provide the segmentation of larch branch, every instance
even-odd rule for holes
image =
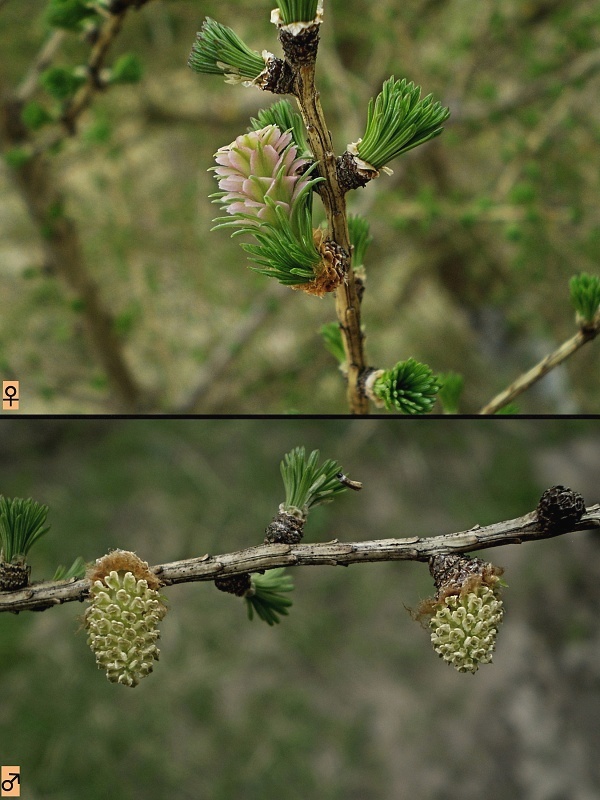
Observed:
[[[586,343],[593,340],[600,331],[600,324],[581,328],[575,335],[565,342],[552,353],[545,357],[537,364],[518,378],[506,389],[497,395],[488,403],[480,409],[479,414],[484,415],[494,414],[509,403],[573,354]]]
[[[360,317],[360,303],[350,257],[351,251],[344,194],[340,188],[337,175],[336,160],[331,136],[326,123],[315,84],[315,69],[312,65],[300,67],[297,78],[297,97],[306,127],[310,147],[319,165],[320,173],[325,180],[318,189],[324,206],[333,240],[343,249],[346,255],[345,279],[336,290],[336,311],[342,335],[348,368],[347,377],[347,396],[351,414],[369,414],[369,401],[360,387],[359,378],[366,367]]]
[[[580,522],[561,530],[543,530],[534,512],[512,519],[485,526],[476,525],[468,530],[431,537],[416,536],[344,543],[337,540],[312,544],[266,544],[216,556],[206,555],[155,566],[151,568],[165,586],[189,582],[212,581],[216,578],[247,572],[255,572],[282,567],[303,566],[346,566],[353,564],[386,561],[415,561],[426,562],[434,555],[445,553],[465,553],[493,547],[537,541],[573,532],[600,529],[600,504],[588,507]],[[88,579],[77,580],[39,583],[13,592],[0,592],[0,611],[16,613],[26,610],[42,610],[68,602],[86,600],[91,585]]]

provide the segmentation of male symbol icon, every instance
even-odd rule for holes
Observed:
[[[20,785],[20,777],[18,773],[8,773],[12,777],[3,781],[1,785],[2,791],[12,791],[15,781]]]
[[[1,780],[0,787],[0,797],[20,797],[21,793],[20,788],[20,766],[2,766],[0,773]]]

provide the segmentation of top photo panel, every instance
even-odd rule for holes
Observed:
[[[3,414],[358,415],[545,415],[600,414],[600,179],[600,8],[595,0],[480,3],[431,0],[268,0],[0,0],[0,369]]]

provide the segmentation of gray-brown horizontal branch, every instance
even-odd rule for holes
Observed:
[[[279,544],[262,545],[215,556],[208,555],[155,566],[151,568],[166,586],[179,583],[214,580],[216,577],[283,567],[316,565],[329,566],[347,566],[351,564],[381,561],[409,560],[426,562],[431,556],[442,553],[464,553],[492,547],[542,540],[566,533],[600,528],[600,504],[588,508],[581,521],[566,530],[556,531],[541,531],[535,512],[517,518],[482,527],[478,525],[466,531],[430,537],[393,538],[343,544],[336,539],[329,542],[297,545]],[[14,592],[0,592],[0,611],[41,610],[70,601],[83,601],[87,596],[91,581],[83,579],[77,581],[40,583]]]

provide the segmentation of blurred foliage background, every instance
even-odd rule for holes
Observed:
[[[473,411],[575,331],[567,280],[580,270],[597,274],[600,227],[598,196],[600,13],[595,0],[510,0],[466,6],[463,1],[327,0],[317,80],[338,153],[363,132],[367,103],[390,74],[415,81],[450,107],[452,115],[442,136],[394,163],[394,176],[384,176],[351,196],[351,210],[367,215],[375,238],[367,259],[368,289],[362,306],[370,362],[384,368],[412,355],[439,372],[457,370],[467,378],[462,411]],[[332,297],[319,300],[281,289],[246,269],[246,256],[224,231],[208,233],[217,210],[207,197],[217,187],[208,170],[215,150],[246,130],[249,116],[276,98],[257,91],[223,85],[222,78],[192,74],[185,64],[197,29],[207,14],[233,27],[252,47],[281,53],[268,15],[272,4],[250,0],[153,0],[138,12],[130,12],[106,63],[125,53],[138,53],[144,65],[143,82],[98,93],[74,136],[51,159],[52,176],[65,198],[64,213],[76,223],[86,271],[98,283],[131,376],[152,410],[240,413],[345,412],[344,385],[318,334],[319,326],[335,318]],[[0,366],[5,377],[20,378],[29,410],[50,413],[110,411],[116,404],[107,376],[82,334],[85,305],[45,266],[40,237],[4,165],[0,170],[0,273],[4,308],[0,325]],[[597,347],[590,345],[528,393],[518,404],[522,412],[597,412],[600,387]],[[0,72],[5,96],[18,85],[49,32],[43,20],[45,1],[31,0],[26,6],[9,0],[0,8]],[[83,64],[90,47],[69,33],[53,62],[61,66]]]
[[[528,797],[537,800],[591,800],[600,794],[600,768],[597,757],[600,669],[598,534],[591,531],[482,553],[506,569],[505,616],[493,665],[482,667],[475,676],[458,674],[433,654],[428,635],[407,612],[433,591],[426,565],[413,562],[291,569],[296,588],[290,615],[274,628],[247,619],[243,602],[202,582],[165,589],[170,611],[161,625],[161,660],[136,690],[110,684],[96,667],[79,622],[84,607],[74,603],[42,612],[0,616],[0,753],[3,763],[22,765],[23,797],[48,800],[165,797],[264,800],[276,799],[373,800]],[[561,482],[582,492],[588,505],[598,502],[600,430],[597,420],[408,420],[286,420],[10,420],[0,427],[0,490],[7,496],[30,496],[50,505],[51,532],[31,551],[32,580],[49,579],[58,563],[69,564],[80,554],[89,562],[115,547],[130,548],[153,564],[258,544],[283,495],[278,463],[286,452],[301,443],[339,461],[350,478],[363,480],[364,487],[310,513],[305,541],[354,540],[410,535],[434,535],[510,518],[534,509],[543,489]]]

